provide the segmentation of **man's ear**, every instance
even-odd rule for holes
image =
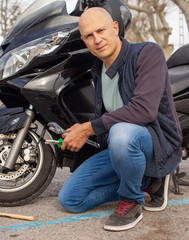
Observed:
[[[117,21],[114,21],[113,24],[113,28],[115,31],[117,36],[119,33],[119,25]]]
[[[81,39],[83,42],[83,37],[81,35]]]

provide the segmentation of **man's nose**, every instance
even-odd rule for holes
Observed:
[[[94,40],[96,44],[100,43],[102,40],[101,36],[97,33],[94,33]]]

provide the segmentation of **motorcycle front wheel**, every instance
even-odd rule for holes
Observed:
[[[43,140],[39,141],[39,137],[32,131],[29,131],[20,150],[19,155],[17,159],[13,169],[6,174],[0,173],[0,206],[16,206],[25,204],[33,200],[43,192],[47,187],[50,183],[55,173],[56,169],[56,164],[51,147],[45,144]],[[0,169],[4,166],[7,159],[13,143],[17,135],[13,133],[11,134],[0,134]]]

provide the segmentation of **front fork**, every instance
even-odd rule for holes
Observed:
[[[26,113],[28,116],[26,120],[25,126],[23,128],[18,131],[17,136],[13,144],[9,154],[8,158],[5,163],[4,168],[4,169],[9,170],[13,170],[14,165],[18,157],[19,152],[26,137],[31,124],[35,116],[35,114],[32,110],[28,109],[27,108]]]

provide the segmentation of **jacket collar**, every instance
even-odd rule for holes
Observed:
[[[125,63],[128,56],[131,48],[131,44],[125,39],[124,40],[121,36],[122,44],[123,42],[122,47],[119,54],[116,59],[108,69],[107,68],[106,75],[111,79],[113,79],[116,74],[122,65]],[[91,70],[92,74],[97,75],[95,76],[99,76],[101,75],[101,71],[103,62],[99,59],[98,58],[95,62],[95,63]]]

